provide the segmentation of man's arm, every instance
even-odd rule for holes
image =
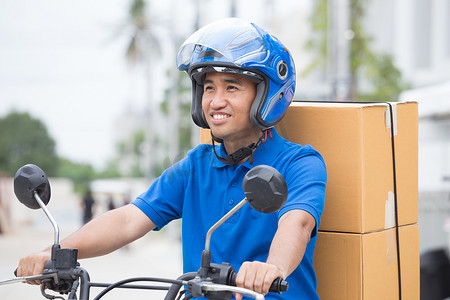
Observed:
[[[157,226],[135,205],[130,204],[108,212],[91,221],[73,234],[62,241],[61,248],[74,248],[78,249],[78,258],[88,258],[106,254],[118,249],[127,244],[141,237]],[[42,273],[45,263],[50,259],[51,253],[51,248],[48,248],[41,252],[24,257],[20,260],[17,272],[17,276],[27,276],[36,275]],[[34,282],[34,284],[40,284],[40,282]]]
[[[314,217],[305,211],[301,210],[293,210],[286,213],[280,218],[278,228],[271,245],[268,257],[266,263],[258,262],[246,262],[241,266],[236,279],[237,286],[246,288],[262,294],[267,294],[271,284],[278,277],[286,278],[297,268],[301,261],[305,252],[313,230],[316,224]],[[242,295],[236,295],[237,300],[241,299]]]

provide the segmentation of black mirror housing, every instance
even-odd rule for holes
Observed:
[[[272,213],[278,211],[286,202],[288,191],[287,185],[282,175],[275,168],[265,165],[259,165],[248,171],[243,180],[243,189],[247,199],[252,208],[260,212],[267,213]]]
[[[27,164],[20,168],[16,173],[14,179],[14,192],[19,201],[23,204],[29,208],[34,209],[39,209],[40,206],[33,196],[36,191],[43,203],[47,205],[50,200],[51,193],[50,186],[48,179],[42,169],[37,166],[33,164]]]

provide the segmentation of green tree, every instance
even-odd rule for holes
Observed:
[[[192,130],[191,107],[191,96],[192,98],[191,89],[191,82],[186,74],[183,73],[176,77],[177,79],[176,85],[177,87],[177,96],[179,100],[180,116],[178,121],[179,139],[179,147],[178,152],[182,153],[186,152],[192,148],[191,141]],[[170,116],[169,105],[169,98],[171,95],[169,88],[165,90],[164,98],[160,106],[160,110],[165,116]],[[166,77],[171,78],[170,73]],[[180,72],[177,69],[176,72]]]
[[[85,164],[75,163],[67,159],[61,158],[59,161],[59,167],[57,175],[59,177],[63,177],[71,179],[74,183],[75,191],[80,194],[84,194],[89,187],[90,182],[99,177],[97,173],[93,167],[89,164]]]
[[[116,144],[116,154],[114,158],[109,161],[105,169],[97,175],[103,178],[122,177],[140,177],[144,176],[143,164],[144,154],[142,150],[145,145],[145,129],[141,127],[137,127],[131,134]],[[120,163],[125,161],[126,165]]]
[[[399,94],[410,86],[402,78],[401,73],[394,63],[392,57],[386,54],[376,53],[369,48],[373,38],[367,34],[363,25],[363,21],[365,14],[365,10],[368,6],[369,0],[350,0],[350,25],[355,37],[351,39],[350,61],[351,85],[350,90],[351,100],[370,101],[397,101]],[[316,54],[308,66],[303,70],[302,75],[305,76],[314,69],[326,67],[328,52],[328,16],[329,0],[320,0],[315,3],[313,14],[310,19],[313,34],[311,39],[306,43],[306,49]],[[366,91],[361,91],[359,82],[364,79],[369,83],[370,88]]]
[[[27,113],[22,113],[14,111],[0,119],[0,172],[4,172],[13,176],[18,169],[25,164],[32,163],[37,165],[43,169],[48,176],[56,176],[58,171],[58,165],[59,161],[55,149],[55,142],[53,138],[49,136],[47,129],[44,123],[39,120],[32,117]]]
[[[149,25],[147,21],[146,12],[146,2],[143,0],[132,0],[129,9],[128,24],[131,28],[132,31],[131,38],[129,41],[126,53],[126,56],[130,64],[134,64],[140,61],[145,60],[146,49],[141,49],[146,46],[144,43],[147,39]]]

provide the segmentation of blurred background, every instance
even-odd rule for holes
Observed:
[[[140,0],[52,1],[0,0],[0,254],[0,277],[8,277],[21,254],[39,250],[38,246],[18,247],[23,239],[39,236],[36,231],[48,232],[42,245],[51,244],[50,226],[41,212],[27,210],[16,201],[12,189],[12,178],[19,167],[27,163],[38,164],[50,178],[53,196],[49,206],[66,234],[81,226],[91,210],[93,216],[133,200],[166,168],[183,157],[199,140],[199,132],[190,119],[190,80],[176,69],[175,61],[177,50],[186,38],[198,28],[222,17],[239,17],[253,21],[281,40],[293,55],[297,70],[296,100],[371,101],[402,101],[413,100],[419,102],[419,213],[421,253],[438,250],[448,251],[450,226],[450,2],[446,0],[220,0]],[[158,234],[169,238],[160,240],[171,249],[179,249],[179,223]],[[142,247],[129,246],[138,254]]]

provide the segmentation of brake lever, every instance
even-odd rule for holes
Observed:
[[[201,287],[204,292],[213,291],[218,292],[222,291],[226,291],[235,293],[239,293],[253,298],[256,300],[264,300],[265,298],[263,295],[247,289],[234,286],[225,285],[212,283],[204,282]]]
[[[33,281],[37,280],[50,279],[57,280],[57,275],[56,273],[53,273],[49,274],[45,274],[30,276],[19,277],[3,280],[0,281],[0,285],[4,285],[9,284],[21,282]]]

